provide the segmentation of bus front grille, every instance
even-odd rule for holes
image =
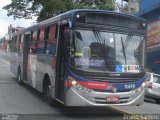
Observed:
[[[106,90],[96,89],[92,89],[97,92],[102,92],[113,93],[113,91],[111,90]],[[130,89],[126,89],[128,90],[118,90],[115,92],[128,92],[132,90]]]

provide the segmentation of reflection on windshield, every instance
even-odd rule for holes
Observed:
[[[136,36],[133,35],[131,36],[124,34],[119,34],[100,31],[98,29],[94,29],[92,30],[75,30],[75,38],[74,53],[71,58],[70,61],[71,66],[75,67],[79,69],[94,71],[102,71],[123,72],[140,72],[142,69],[142,64],[143,62],[141,57],[143,56],[144,48],[143,50],[144,41],[144,37]]]
[[[126,52],[124,44],[122,37],[121,37],[122,49],[123,54],[125,61],[125,65],[126,63]]]

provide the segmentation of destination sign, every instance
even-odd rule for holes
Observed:
[[[146,28],[145,24],[141,22],[134,19],[131,19],[130,17],[114,14],[98,13],[77,13],[76,15],[76,19],[75,17],[77,23],[96,24],[101,24],[111,26],[120,27],[124,27],[136,29],[144,29]]]

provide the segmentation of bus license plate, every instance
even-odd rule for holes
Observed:
[[[106,101],[112,103],[118,103],[119,101],[119,96],[110,96],[106,98]]]

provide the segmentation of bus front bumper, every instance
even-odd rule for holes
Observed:
[[[81,91],[79,91],[73,87],[70,87],[66,92],[66,96],[65,105],[68,106],[105,106],[122,105],[139,105],[143,104],[144,100],[145,90],[145,88],[144,88],[140,90],[139,89],[128,91],[130,92],[123,92],[113,93],[101,92],[97,92],[92,90],[90,93],[86,93]],[[109,97],[113,97],[115,96],[119,96],[119,102],[115,103],[111,103],[107,102],[106,98]]]

